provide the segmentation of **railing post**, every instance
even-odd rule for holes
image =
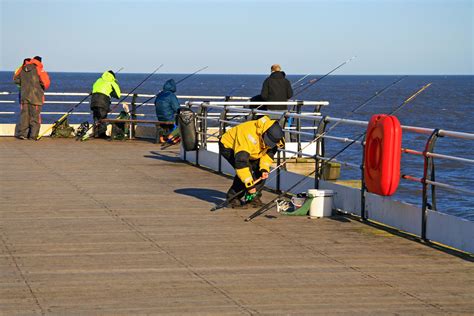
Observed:
[[[137,107],[136,104],[136,100],[138,96],[135,92],[132,97],[132,102],[131,119],[134,120],[136,119],[136,111]],[[135,128],[134,123],[130,122],[130,139],[135,138]]]
[[[297,146],[298,158],[301,157],[302,157],[301,152],[301,147],[302,149],[301,142],[301,136],[299,133],[300,131],[301,133],[301,119],[298,117],[296,121],[296,129],[298,133],[297,132]],[[304,103],[302,102],[304,101],[297,101],[297,114],[300,115],[301,113],[301,108]]]
[[[225,120],[226,120],[227,114],[227,106],[224,105],[224,108],[222,112],[221,113],[219,123],[219,140],[225,132],[225,122],[222,121]],[[220,151],[220,147],[219,145],[218,168],[218,172],[221,173],[222,173],[222,155]]]
[[[314,130],[314,138],[318,138],[315,144],[315,181],[314,186],[315,184],[315,189],[319,189],[319,182],[322,177],[324,161],[317,157],[325,157],[325,140],[323,136],[325,129],[327,125],[327,118],[328,117],[324,116],[319,123],[317,130]]]
[[[208,108],[204,105],[208,104],[208,102],[204,102],[202,106],[200,106],[199,110],[199,114],[201,118],[201,134],[200,132],[201,138],[201,142],[202,148],[206,148],[207,150],[207,135],[204,134],[207,134],[207,118]]]
[[[279,195],[282,191],[281,190],[281,168],[279,168],[275,171],[277,171],[276,186],[276,190]],[[280,166],[281,162],[281,151],[279,150],[277,150],[277,166]]]
[[[426,236],[427,230],[427,220],[428,208],[436,211],[436,199],[435,186],[431,185],[431,194],[432,202],[431,206],[428,202],[428,185],[426,181],[428,178],[432,181],[435,181],[435,172],[434,159],[426,154],[432,152],[433,152],[436,140],[440,137],[439,133],[439,129],[435,129],[428,139],[425,146],[425,150],[423,153],[424,159],[424,163],[422,183],[422,225],[421,238],[425,241],[427,240]]]
[[[365,182],[365,145],[366,147],[365,140],[365,135],[362,140],[362,151],[361,158],[362,156],[361,167],[361,206],[360,204],[361,212],[361,219],[365,221],[366,220],[367,220],[366,208],[365,204],[366,192],[367,192]]]

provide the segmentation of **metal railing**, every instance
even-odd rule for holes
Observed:
[[[188,101],[186,106],[197,108],[198,138],[200,148],[207,148],[207,142],[215,142],[228,128],[241,123],[243,119],[249,119],[259,115],[269,115],[280,119],[280,122],[293,117],[299,121],[309,121],[311,126],[304,128],[299,124],[294,128],[283,128],[286,133],[297,136],[297,151],[285,149],[280,149],[277,156],[277,166],[281,165],[281,161],[287,154],[315,158],[315,188],[319,188],[319,181],[322,177],[322,164],[330,158],[325,156],[325,141],[335,141],[345,143],[351,142],[361,147],[361,155],[362,159],[359,164],[340,160],[336,158],[330,160],[346,166],[360,169],[362,185],[361,192],[361,218],[367,219],[365,208],[365,189],[363,156],[365,141],[355,141],[350,138],[324,134],[328,125],[338,123],[366,129],[368,122],[343,118],[332,117],[315,114],[283,112],[244,108],[241,106],[252,107],[263,102],[202,102]],[[421,238],[426,240],[427,210],[437,211],[436,202],[436,188],[442,188],[448,190],[456,191],[460,193],[474,195],[474,191],[452,184],[435,181],[436,168],[433,159],[454,161],[458,163],[474,164],[474,159],[443,154],[433,152],[435,144],[440,137],[466,140],[474,140],[474,134],[438,129],[432,129],[413,126],[402,126],[402,132],[428,136],[423,150],[419,151],[407,148],[401,148],[403,154],[419,156],[423,158],[422,178],[418,178],[412,175],[403,174],[400,179],[420,183],[422,188],[421,202],[422,212],[422,228]],[[316,140],[311,152],[304,153],[301,149],[303,145],[300,136],[306,136],[313,140]],[[208,121],[217,121],[219,125],[218,133],[208,133]],[[309,105],[327,105],[327,102],[298,101],[296,105],[300,106]],[[280,190],[281,174],[277,171],[276,177],[277,191]],[[209,110],[219,110],[219,118],[209,116]],[[223,158],[219,154],[219,172],[222,172],[220,160]],[[285,102],[286,105],[294,105],[296,102]],[[197,150],[195,161],[199,162]],[[284,104],[269,102],[265,104]]]
[[[79,103],[81,99],[89,95],[89,93],[79,92],[45,92],[45,99],[43,111],[40,113],[43,115],[64,115],[67,110],[66,106],[65,111],[47,111],[48,105],[62,105],[71,107]],[[177,95],[178,99],[183,100],[234,100],[241,101],[250,99],[250,97],[240,96],[201,96]],[[153,102],[142,103],[139,101],[151,98],[155,96],[154,94],[144,94],[136,93],[128,96],[124,101],[133,104],[131,105],[150,106],[154,106]],[[18,98],[19,92],[4,92],[0,92],[0,105],[19,104]],[[15,115],[19,113],[19,111],[2,111],[0,108],[0,115]],[[90,111],[86,112],[73,111],[70,115],[91,115]],[[137,113],[134,115],[143,117],[148,116],[154,116],[154,113]],[[112,100],[111,105],[118,105],[117,101]],[[90,104],[90,101],[85,101],[81,104],[86,105]],[[117,115],[120,113],[111,112],[110,115]],[[128,93],[122,91],[122,95],[127,95]],[[68,101],[63,99],[68,97]],[[63,98],[62,101],[58,98]]]

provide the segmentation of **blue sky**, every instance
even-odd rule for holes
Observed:
[[[163,73],[187,73],[203,66],[210,66],[206,73],[268,73],[271,64],[279,62],[288,74],[325,73],[356,54],[356,59],[339,70],[338,74],[474,74],[474,11],[472,0],[415,0],[291,1],[208,1],[82,0],[0,0],[1,22],[0,71],[12,71],[27,56],[41,55],[48,71],[100,72],[106,69],[126,68],[122,72],[150,72],[164,62]]]

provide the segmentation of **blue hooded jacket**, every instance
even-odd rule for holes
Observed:
[[[177,113],[180,106],[179,102],[174,92],[176,92],[176,82],[172,79],[170,79],[164,83],[163,89],[157,96],[155,100],[155,108],[158,121],[174,121]]]

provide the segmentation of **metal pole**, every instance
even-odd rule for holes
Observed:
[[[135,92],[132,97],[132,102],[131,119],[134,120],[136,119],[136,101],[138,96]],[[130,122],[130,139],[135,138],[135,126],[133,122]]]
[[[301,136],[299,133],[295,136],[297,136],[297,150],[299,153],[297,157],[302,157],[300,152],[302,147],[301,146]],[[301,121],[299,117],[298,117],[296,121],[296,130],[299,132],[301,132]],[[302,101],[298,101],[297,105],[297,114],[301,115],[301,107],[303,103]]]
[[[283,192],[281,190],[281,168],[278,168],[277,170],[276,187],[277,192],[279,193]],[[281,162],[281,151],[278,150],[277,153],[277,165],[279,166]]]
[[[365,201],[366,195],[365,174],[365,141],[366,137],[364,135],[364,137],[361,142],[362,142],[362,148],[361,175],[361,206],[360,204],[361,212],[361,219],[365,221],[367,219]]]
[[[422,227],[421,238],[425,241],[427,241],[426,232],[427,234],[427,218],[428,208],[432,209],[428,202],[428,185],[427,181],[429,177],[433,180],[434,176],[434,171],[433,158],[428,156],[427,153],[433,151],[435,143],[439,136],[439,129],[435,129],[428,139],[425,146],[424,157],[424,163],[422,183]],[[432,184],[432,198],[434,202],[435,196],[433,196],[435,192],[434,186]]]

